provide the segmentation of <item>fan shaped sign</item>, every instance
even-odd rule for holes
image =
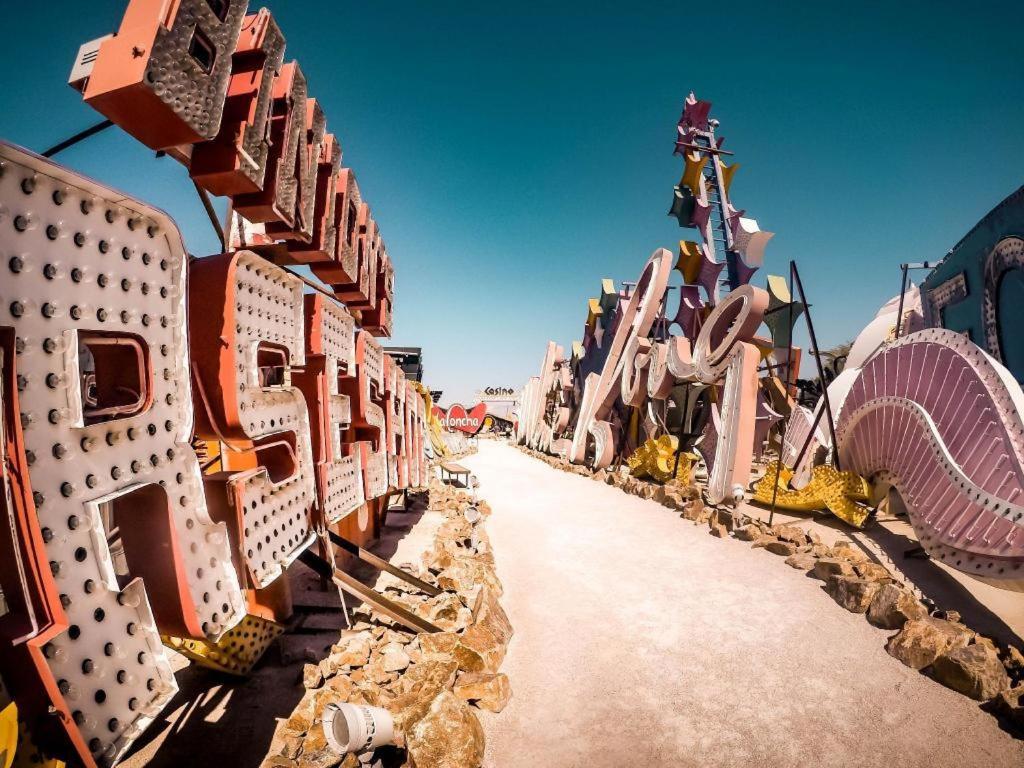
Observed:
[[[448,430],[461,431],[471,435],[477,434],[482,427],[487,410],[485,403],[479,403],[468,412],[460,403],[451,405],[441,421]]]

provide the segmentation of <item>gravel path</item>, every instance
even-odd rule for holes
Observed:
[[[587,479],[557,471],[503,444],[482,440],[478,454],[460,461],[478,475],[481,494],[495,509],[487,524],[505,591],[503,604],[517,630],[503,668],[510,678],[515,695],[502,714],[481,713],[488,740],[488,768],[575,768],[685,766],[1024,766],[1024,743],[1012,739],[978,705],[904,666],[884,652],[885,633],[834,604],[817,582],[784,565],[781,558],[738,541],[717,539],[665,508]]]

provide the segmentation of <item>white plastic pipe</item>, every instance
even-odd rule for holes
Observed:
[[[394,722],[390,713],[382,708],[346,703],[331,703],[325,708],[322,723],[327,743],[338,754],[358,753],[371,750],[394,741]]]

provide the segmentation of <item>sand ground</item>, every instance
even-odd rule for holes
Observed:
[[[1012,739],[977,704],[897,662],[883,650],[887,634],[834,604],[818,582],[784,565],[781,558],[738,541],[716,539],[668,509],[591,480],[560,472],[501,443],[481,441],[479,453],[461,461],[479,477],[481,494],[495,509],[487,524],[505,589],[504,605],[516,629],[503,669],[512,680],[513,700],[501,714],[481,713],[488,740],[487,768],[601,768],[605,766],[986,766],[1024,766],[1024,743]]]

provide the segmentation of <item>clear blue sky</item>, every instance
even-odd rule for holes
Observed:
[[[491,4],[444,2],[349,3],[284,0],[270,4],[287,38],[287,57],[299,60],[379,221],[397,270],[395,343],[423,345],[428,384],[445,391],[448,403],[487,385],[519,385],[538,368],[547,338],[567,344],[581,335],[586,299],[598,289],[600,278],[634,279],[654,247],[674,247],[683,231],[665,214],[682,161],[672,156],[675,123],[687,91],[712,102],[728,147],[742,166],[732,188],[734,202],[778,235],[768,248],[768,271],[783,273],[791,257],[800,265],[823,345],[848,340],[899,287],[899,262],[940,258],[977,219],[1024,182],[1024,3],[726,3],[719,18],[676,2]],[[64,83],[79,43],[115,29],[127,0],[7,3],[1,75],[0,137],[39,150],[99,119]],[[216,242],[183,169],[114,130],[60,156],[63,163],[166,209],[178,221],[192,253],[213,253]]]

